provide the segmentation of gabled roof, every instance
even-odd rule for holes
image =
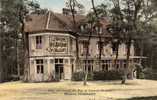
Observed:
[[[25,29],[24,27],[25,32],[35,32],[50,31],[61,31],[65,32],[65,31],[69,32],[70,30],[72,33],[73,29],[73,24],[72,17],[71,15],[67,15],[56,13],[54,13],[50,11],[49,11],[45,14],[34,14],[27,16],[25,24]],[[81,15],[74,16],[76,17],[76,23],[78,23],[85,19],[85,16]]]
[[[53,11],[48,11],[47,13],[43,14],[34,14],[27,16],[26,20],[25,25],[24,31],[29,33],[46,32],[58,32],[67,33],[71,32],[69,33],[74,33],[76,30],[76,29],[74,30],[73,24],[73,20],[72,15],[68,15],[57,13],[51,12]],[[89,36],[89,34],[88,30],[84,31],[81,31],[81,30],[79,26],[83,25],[88,23],[88,20],[86,16],[76,14],[75,17],[76,22],[77,32],[79,32],[80,33],[76,35],[87,36]],[[103,33],[102,35],[106,37],[111,37],[111,34],[108,33],[106,29],[108,24],[109,24],[108,20],[105,18],[100,18],[100,23],[103,29],[102,31]],[[92,34],[93,36],[97,36],[98,35],[97,32],[93,32]]]

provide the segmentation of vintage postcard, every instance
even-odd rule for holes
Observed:
[[[0,0],[0,100],[157,100],[157,0]]]

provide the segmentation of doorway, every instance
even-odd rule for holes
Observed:
[[[63,79],[64,79],[64,70],[63,59],[55,59],[55,78],[60,80]]]

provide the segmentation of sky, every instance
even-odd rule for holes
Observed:
[[[41,8],[46,8],[55,12],[57,12],[61,13],[62,12],[62,8],[66,7],[65,6],[65,1],[67,0],[34,0],[36,1],[40,4]],[[78,0],[79,2],[85,6],[85,12],[87,13],[90,9],[92,5],[91,2],[91,0]],[[106,0],[95,0],[95,5],[96,5],[100,4],[104,1]]]

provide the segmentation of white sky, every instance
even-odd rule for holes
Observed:
[[[41,8],[46,8],[55,12],[60,12],[61,13],[62,12],[62,8],[66,7],[65,6],[65,1],[67,0],[34,0],[36,1],[40,4]],[[91,2],[91,0],[77,0],[86,7],[85,8],[86,13],[89,11],[92,5]],[[95,0],[95,5],[101,4],[103,2],[107,0]]]

